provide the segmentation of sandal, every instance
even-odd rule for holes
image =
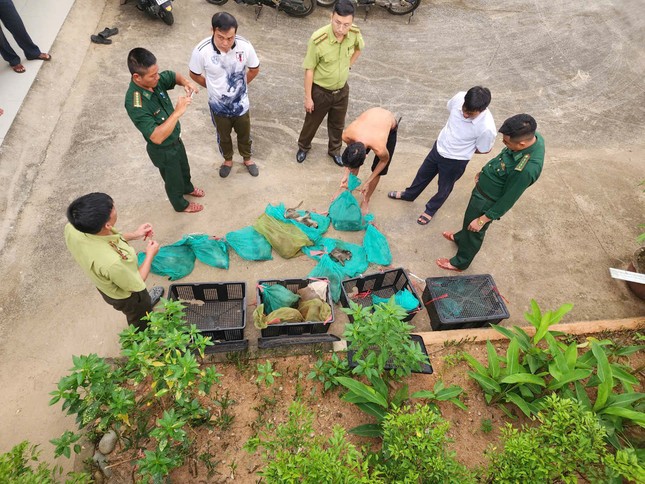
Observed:
[[[389,198],[397,200],[412,201],[407,199],[406,199],[402,196],[404,192],[396,191],[389,191],[387,195]]]
[[[186,195],[195,197],[200,198],[205,196],[205,194],[204,190],[199,188],[195,188],[191,193],[186,194]]]
[[[463,272],[462,270],[455,267],[449,262],[449,259],[445,258],[438,258],[440,259],[436,259],[436,263],[440,268],[457,272]]]
[[[95,35],[91,35],[91,40],[93,43],[100,44],[108,45],[112,43],[111,39],[104,38],[103,36]]]
[[[219,173],[220,177],[225,178],[230,174],[232,167],[233,166],[229,165],[223,164],[219,169]]]
[[[17,64],[19,65],[11,66],[14,72],[19,73],[23,73],[26,71],[25,67],[21,64]]]
[[[457,243],[456,242],[454,238],[454,233],[446,231],[444,231],[443,233],[442,231],[442,236],[446,239],[453,242],[453,243]]]
[[[36,57],[32,58],[28,58],[28,60],[37,60],[50,61],[52,58],[50,54],[48,53],[41,53]]]
[[[256,177],[259,175],[259,170],[256,164],[254,163],[248,164],[244,163],[244,164],[251,176]]]
[[[192,202],[190,202],[188,206],[181,212],[184,213],[194,213],[199,212],[203,210],[203,205]]]
[[[431,221],[432,217],[424,212],[418,217],[417,222],[420,225],[424,226],[426,225]]]
[[[98,35],[104,38],[105,38],[118,34],[118,28],[112,28],[106,27],[103,31],[99,32]]]

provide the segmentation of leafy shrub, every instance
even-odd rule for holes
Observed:
[[[333,353],[330,359],[325,359],[319,358],[314,365],[312,371],[308,374],[307,379],[316,380],[323,385],[323,393],[329,390],[334,389],[340,385],[336,378],[340,376],[349,376],[351,373],[347,359],[341,359],[337,353]]]
[[[0,482],[11,484],[55,484],[63,482],[70,484],[84,484],[92,482],[91,476],[86,473],[69,473],[64,481],[62,479],[62,469],[58,466],[51,467],[46,463],[42,462],[38,462],[40,452],[37,445],[29,445],[29,441],[24,441],[15,446],[8,452],[0,455]],[[37,464],[36,468],[32,468],[32,464]]]
[[[451,441],[446,437],[450,424],[435,411],[424,405],[417,405],[413,411],[408,407],[393,411],[386,416],[383,422],[383,442],[381,462],[377,466],[378,471],[382,474],[386,482],[431,484],[432,483],[475,483],[474,477],[470,471],[456,460],[454,452],[447,451],[447,444]]]
[[[286,422],[249,440],[243,448],[252,454],[262,447],[265,466],[259,473],[267,483],[302,483],[306,484],[335,483],[376,483],[380,482],[375,475],[370,476],[368,465],[361,452],[345,439],[345,430],[336,425],[329,439],[314,435],[312,423],[314,415],[301,403],[297,401],[291,404],[288,411],[289,415]]]
[[[113,366],[95,354],[73,357],[74,365],[70,373],[59,381],[57,390],[52,393],[51,406],[63,399],[63,410],[75,416],[78,427],[97,437],[113,428],[125,442],[127,448],[146,449],[150,438],[156,442],[154,451],[146,450],[143,458],[137,461],[140,474],[157,480],[181,464],[192,443],[188,428],[206,423],[210,418],[210,410],[201,404],[199,397],[209,393],[212,385],[219,382],[219,375],[213,366],[201,367],[194,353],[203,358],[205,347],[214,343],[202,336],[194,325],[188,326],[183,322],[183,307],[180,302],[164,300],[165,312],[154,312],[149,315],[149,324],[145,330],[137,331],[132,325],[120,334],[123,359]],[[78,439],[78,435],[66,430],[61,438],[52,440],[56,447],[55,455],[70,455],[70,447]]]

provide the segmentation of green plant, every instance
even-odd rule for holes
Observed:
[[[323,393],[329,390],[337,388],[339,384],[335,378],[339,376],[348,376],[351,372],[351,370],[346,359],[341,359],[337,353],[333,353],[330,359],[325,359],[319,358],[314,365],[312,371],[308,374],[307,378],[311,380],[315,380],[321,383],[323,387]]]
[[[460,351],[455,353],[451,353],[443,356],[444,365],[447,367],[452,367],[463,361],[466,361],[465,353],[464,351]]]
[[[203,462],[207,470],[207,477],[212,478],[216,474],[221,474],[217,470],[217,468],[221,462],[221,460],[216,460],[214,456],[210,452],[210,442],[207,443],[208,446],[207,451],[200,453],[198,457],[199,461]]]
[[[270,361],[266,360],[265,364],[259,363],[257,365],[258,376],[256,379],[256,384],[260,384],[264,383],[265,386],[269,387],[275,382],[275,378],[282,376],[279,372],[275,371]]]
[[[64,480],[62,478],[62,468],[59,466],[50,467],[46,462],[39,462],[39,458],[40,452],[37,445],[30,445],[28,441],[24,441],[14,447],[10,451],[0,455],[0,482],[11,484],[56,484],[64,482],[68,484],[83,484],[92,483],[92,478],[88,473],[69,472]]]
[[[127,446],[145,450],[145,457],[138,461],[140,474],[158,480],[175,467],[181,465],[192,443],[188,429],[209,422],[210,411],[200,403],[199,397],[208,394],[213,384],[218,383],[220,375],[213,366],[202,367],[195,356],[203,358],[205,348],[213,342],[202,336],[194,325],[188,326],[184,323],[183,307],[180,302],[164,300],[164,311],[150,313],[148,327],[138,332],[132,325],[120,334],[123,359],[112,366],[96,355],[74,356],[72,372],[60,380],[49,405],[63,401],[63,410],[75,416],[79,428],[99,436],[111,429],[117,431]],[[52,441],[56,446],[56,453],[69,456],[71,448],[78,436],[68,430],[59,438]],[[153,452],[147,448],[150,438],[154,439],[155,445]]]
[[[487,434],[493,431],[492,423],[491,419],[482,419],[480,425],[480,429],[483,433]]]
[[[265,482],[271,484],[298,483],[313,484],[338,482],[365,483],[380,483],[376,475],[370,475],[367,461],[358,449],[346,440],[344,430],[339,426],[334,427],[332,435],[329,439],[314,435],[312,422],[314,415],[302,403],[295,401],[289,407],[287,421],[270,430],[250,439],[244,446],[245,450],[251,453],[261,450],[265,465],[259,473]]]
[[[603,438],[605,431],[594,414],[584,409],[580,403],[572,399],[562,399],[554,394],[544,399],[539,411],[534,418],[540,425],[533,427],[523,426],[521,430],[515,429],[509,423],[502,431],[502,451],[492,447],[487,451],[490,462],[487,472],[487,482],[496,483],[525,482],[559,482],[576,483],[580,477],[590,480],[598,479],[604,471],[603,462],[607,452]]]
[[[383,422],[383,442],[381,459],[377,467],[384,477],[386,482],[431,484],[432,483],[475,483],[474,477],[470,471],[456,460],[455,453],[447,450],[447,445],[450,441],[446,435],[450,426],[435,410],[423,405],[417,405],[412,412],[410,407],[396,409],[387,415]]]
[[[76,443],[81,437],[81,435],[70,431],[66,431],[60,436],[62,437],[51,439],[50,441],[55,447],[54,456],[59,457],[63,455],[68,458],[70,458],[71,454],[70,448],[73,447],[74,452],[78,454],[81,450],[81,445]]]
[[[607,478],[607,483],[616,484],[622,484],[625,479],[631,482],[645,482],[645,469],[639,460],[635,449],[619,449],[615,454],[609,454],[604,458],[605,470],[605,474]]]

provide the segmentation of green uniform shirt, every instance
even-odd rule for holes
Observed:
[[[314,32],[308,42],[307,52],[303,64],[303,69],[314,71],[314,83],[323,88],[330,90],[340,89],[346,84],[349,74],[350,60],[355,51],[364,49],[364,42],[358,26],[352,25],[342,42],[339,43],[333,33],[332,26],[328,25]]]
[[[78,264],[87,274],[99,290],[107,296],[114,299],[124,299],[129,297],[132,293],[144,290],[146,285],[138,271],[137,257],[134,249],[123,238],[120,233],[113,229],[113,235],[102,236],[83,233],[75,229],[69,222],[64,231],[66,244],[70,252]]]
[[[498,156],[488,162],[481,171],[478,182],[478,186],[485,195],[495,201],[494,205],[487,210],[484,215],[491,219],[497,220],[503,216],[515,203],[519,199],[523,192],[539,178],[543,166],[545,150],[543,137],[536,132],[536,142],[526,149],[514,152],[505,147]]]
[[[132,80],[125,97],[125,108],[130,118],[148,143],[155,144],[150,141],[150,136],[157,126],[161,125],[174,112],[174,108],[167,91],[174,88],[176,84],[175,80],[176,76],[174,72],[166,70],[160,73],[160,78],[157,85],[152,92],[137,86]],[[169,146],[175,143],[179,138],[181,129],[178,121],[173,131],[159,146]]]

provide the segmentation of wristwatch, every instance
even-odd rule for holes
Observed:
[[[477,220],[478,220],[478,224],[481,228],[484,224],[485,226],[485,222],[483,222],[480,216]]]

